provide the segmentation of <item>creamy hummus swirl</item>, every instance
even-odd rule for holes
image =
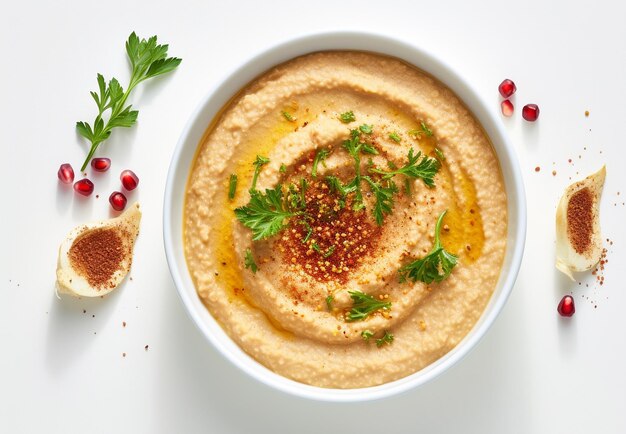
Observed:
[[[274,371],[296,380],[324,387],[352,388],[385,383],[419,370],[449,351],[468,333],[481,314],[497,282],[506,246],[507,204],[498,161],[482,128],[450,90],[424,73],[396,59],[361,52],[324,52],[301,57],[268,71],[244,89],[222,111],[203,138],[188,183],[185,207],[185,254],[200,297],[229,335],[247,352]],[[284,195],[290,185],[298,192],[303,178],[309,186],[307,202],[319,207],[329,196],[326,176],[334,176],[345,182],[354,177],[354,160],[341,144],[362,124],[373,126],[373,132],[363,139],[376,149],[377,155],[362,155],[360,168],[365,176],[371,167],[385,168],[405,165],[410,148],[442,161],[432,189],[419,179],[394,176],[399,191],[394,195],[393,210],[379,226],[373,217],[374,197],[366,182],[362,184],[365,209],[357,211],[345,206],[319,225],[312,215],[309,235],[296,217],[284,221],[286,228],[273,237],[253,242],[251,231],[235,218],[234,209],[247,205],[255,157],[260,154],[270,160],[259,173],[257,188],[261,191],[282,186]],[[440,283],[399,282],[398,269],[412,260],[424,257],[432,248],[435,223],[442,211],[448,210],[441,236],[446,249],[460,258],[450,277]],[[351,291],[359,291],[391,304],[391,308],[378,310],[361,321],[346,320],[352,305]],[[379,348],[361,337],[365,329],[376,338],[392,332],[394,341]],[[321,149],[329,153],[314,178],[311,173],[313,159]],[[228,199],[229,175],[238,176],[237,192],[233,200]],[[257,273],[246,267],[246,255],[251,255],[258,267]],[[351,110],[355,121],[342,122],[340,114]],[[325,251],[311,248],[319,243]],[[422,125],[435,134],[429,137]],[[419,135],[408,132],[423,129]]]

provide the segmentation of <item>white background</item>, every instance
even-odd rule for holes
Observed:
[[[626,172],[624,168],[626,109],[626,8],[623,2],[582,1],[398,2],[368,1],[296,2],[258,2],[122,1],[96,2],[61,0],[47,3],[3,2],[0,13],[0,144],[1,148],[0,291],[0,432],[163,432],[285,432],[312,433],[329,432],[626,433],[626,297],[621,273],[625,258]],[[507,76],[517,82],[515,117],[503,120],[518,154],[527,189],[529,226],[524,262],[511,298],[487,335],[468,357],[441,377],[419,389],[385,401],[348,405],[304,401],[272,390],[245,376],[208,345],[184,312],[169,275],[162,245],[162,198],[170,157],[185,123],[208,88],[249,57],[285,39],[319,30],[361,29],[387,34],[426,48],[451,65],[498,111],[498,83]],[[53,288],[58,244],[75,224],[110,216],[108,194],[119,187],[118,173],[130,167],[140,176],[140,187],[129,197],[140,200],[144,215],[130,280],[109,298],[93,300],[56,299]],[[112,170],[94,177],[96,193],[85,201],[56,180],[58,164],[69,162],[77,169],[85,155],[86,144],[74,132],[76,120],[93,120],[95,107],[87,92],[95,88],[97,71],[127,84],[128,72],[123,43],[133,29],[143,38],[155,34],[170,45],[170,54],[185,59],[177,72],[141,86],[130,99],[140,111],[138,124],[130,131],[116,131],[98,154],[112,158]],[[583,285],[572,284],[554,270],[554,209],[564,187],[572,180],[596,170],[606,162],[608,173],[602,204],[602,230],[610,240],[605,286],[600,287],[589,273],[580,276]],[[560,297],[573,290],[578,312],[569,320],[560,319],[555,310]],[[532,102],[540,105],[542,115],[535,125],[521,120],[521,106]]]

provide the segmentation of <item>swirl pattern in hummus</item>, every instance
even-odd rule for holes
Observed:
[[[438,359],[455,347],[477,322],[496,285],[506,248],[507,200],[497,158],[484,131],[459,99],[439,81],[396,59],[362,52],[323,52],[300,57],[268,71],[240,92],[224,109],[203,137],[187,186],[185,208],[185,255],[200,298],[232,339],[248,354],[275,372],[300,382],[323,387],[352,388],[378,385],[410,375]],[[323,197],[321,180],[328,174],[345,179],[353,172],[354,162],[340,144],[362,123],[375,126],[369,139],[379,152],[361,161],[364,174],[370,166],[386,167],[389,161],[401,167],[411,147],[433,157],[436,146],[445,156],[432,189],[417,179],[395,196],[393,212],[385,217],[383,226],[377,226],[371,215],[372,195],[364,183],[365,210],[341,215],[325,227],[312,227],[312,237],[332,237],[348,253],[341,264],[315,252],[305,251],[291,239],[304,231],[293,219],[279,235],[253,243],[250,231],[235,219],[233,210],[247,203],[255,156],[265,155],[271,161],[262,168],[258,181],[259,190],[295,184],[305,176],[312,185],[311,201]],[[450,277],[440,283],[399,282],[397,269],[411,260],[425,256],[432,246],[435,221],[443,210],[448,210],[442,235],[443,246],[460,258]],[[362,321],[348,322],[345,315],[352,303],[349,291],[360,291],[392,303],[390,311],[380,311]],[[364,341],[360,333],[367,329],[379,337],[388,331],[394,335],[393,343],[380,346]],[[331,152],[312,179],[311,161],[320,148]],[[238,175],[237,193],[233,201],[228,199],[228,178],[233,173]],[[255,274],[244,266],[246,249],[250,250],[259,268]],[[407,132],[419,128],[423,121],[435,135],[415,137]],[[347,124],[339,120],[340,113],[352,111],[357,121]],[[333,297],[330,311],[325,299]]]

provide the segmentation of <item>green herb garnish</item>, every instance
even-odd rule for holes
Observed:
[[[153,36],[147,40],[141,38],[141,41],[133,31],[126,42],[126,51],[132,68],[130,82],[125,92],[117,79],[112,78],[107,85],[104,78],[101,74],[97,74],[98,92],[90,92],[98,107],[98,114],[93,122],[93,126],[86,122],[77,121],[76,128],[79,134],[91,142],[91,147],[81,168],[83,172],[100,144],[110,137],[113,128],[120,127],[130,127],[135,124],[138,114],[138,110],[131,110],[132,104],[126,105],[127,98],[135,87],[143,81],[172,71],[181,63],[181,59],[173,57],[167,58],[168,44],[157,45],[157,37]],[[102,116],[110,109],[109,119],[105,122]]]
[[[295,122],[297,119],[297,118],[293,116],[293,115],[286,111],[283,111],[281,112],[283,116],[287,121],[291,122]]]
[[[371,331],[367,329],[361,332],[361,336],[364,341],[369,342],[370,338],[374,336],[374,333]]]
[[[327,258],[332,255],[335,250],[336,246],[335,245],[331,245],[323,255],[324,258]]]
[[[408,134],[412,135],[419,139],[420,138],[421,138],[422,133],[429,137],[433,137],[433,133],[430,129],[424,122],[420,122],[420,127],[417,129],[415,129],[408,131]]]
[[[314,158],[311,175],[316,179],[318,164],[321,162],[325,165],[324,161],[328,156],[330,154],[329,150],[325,149],[320,149],[316,154]]]
[[[380,348],[381,347],[385,344],[389,345],[393,342],[394,338],[393,334],[387,331],[385,331],[385,333],[383,337],[379,339],[376,339],[376,346]]]
[[[301,242],[304,244],[308,241],[313,231],[313,229],[306,220],[298,220],[297,223],[304,226],[307,230],[307,234],[306,235],[302,240]]]
[[[237,181],[238,179],[236,174],[231,174],[229,180],[229,185],[228,196],[229,200],[233,200],[235,196],[237,185]]]
[[[441,162],[445,161],[446,158],[444,154],[439,148],[435,148],[434,151],[437,157]]]
[[[357,186],[348,184],[349,185],[343,185],[341,181],[336,177],[330,175],[325,178],[331,192],[337,192],[343,197],[350,193],[354,192]]]
[[[416,260],[399,269],[400,279],[401,282],[411,279],[413,282],[420,281],[428,284],[434,282],[440,282],[448,277],[457,263],[457,256],[446,251],[443,247],[440,241],[440,230],[443,219],[448,210],[442,212],[437,221],[435,229],[435,239],[433,248],[424,258]]]
[[[385,181],[386,186],[383,186],[381,182],[375,182],[368,176],[363,176],[363,178],[369,185],[375,197],[376,201],[373,210],[373,214],[375,218],[376,222],[379,226],[383,224],[384,216],[386,214],[391,214],[394,204],[393,199],[393,195],[398,192],[397,186],[390,180]]]
[[[381,174],[383,175],[383,179],[390,179],[394,176],[399,174],[414,178],[420,178],[429,187],[435,187],[434,178],[439,169],[439,163],[436,158],[431,158],[425,155],[422,157],[421,151],[418,151],[415,155],[412,147],[408,154],[408,162],[402,167],[396,170],[386,171],[374,168],[370,170],[371,172]],[[420,157],[422,158],[420,162]]]
[[[364,124],[360,126],[359,129],[361,132],[369,135],[372,134],[373,130],[373,126],[372,125]]]
[[[343,147],[347,150],[354,160],[355,177],[351,183],[349,183],[347,187],[355,190],[355,199],[353,204],[353,208],[356,212],[364,207],[361,186],[361,175],[360,152],[362,145],[360,141],[360,132],[357,130],[350,130],[350,139],[346,140],[342,143]]]
[[[250,268],[252,272],[256,274],[257,270],[258,272],[258,267],[256,263],[252,254],[251,250],[248,248],[247,250],[246,248],[244,263],[246,269]]]
[[[340,114],[339,119],[340,117],[341,122],[346,123],[350,123],[356,120],[355,116],[353,112],[354,111],[350,111]]]
[[[251,192],[256,190],[256,186],[259,174],[262,167],[264,165],[270,162],[269,158],[264,157],[259,155],[257,155],[255,161],[254,160],[253,164],[255,167],[254,173],[250,190]]]
[[[279,169],[279,172],[285,174],[287,170],[287,166],[283,163],[281,163],[281,165]]]
[[[334,300],[334,298],[332,295],[328,295],[325,300],[328,311],[332,311],[332,304]]]
[[[412,193],[411,185],[411,181],[410,178],[406,177],[404,183],[404,191],[407,196],[410,196]]]
[[[245,206],[237,208],[234,211],[237,218],[242,224],[252,230],[253,234],[253,240],[265,239],[276,234],[287,226],[283,223],[285,219],[302,214],[301,212],[295,212],[287,210],[283,203],[282,186],[278,185],[275,189],[266,189],[264,193],[254,189],[250,189],[250,202]]]
[[[390,134],[389,135],[388,137],[395,142],[398,143],[401,141],[401,137],[399,136],[397,132],[396,133],[395,131]]]
[[[347,321],[351,322],[364,320],[371,314],[379,310],[387,310],[391,308],[391,302],[385,302],[378,300],[372,296],[359,291],[348,291],[354,303],[350,311],[346,315]]]

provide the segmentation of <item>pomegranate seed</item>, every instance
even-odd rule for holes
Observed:
[[[94,185],[89,179],[85,178],[76,182],[73,187],[76,192],[84,196],[88,196],[91,195],[94,189]]]
[[[129,191],[134,190],[138,186],[139,180],[137,176],[133,171],[129,170],[123,170],[120,176],[120,179],[124,188]]]
[[[91,166],[95,171],[99,172],[103,172],[107,171],[110,167],[112,161],[108,158],[93,158],[91,161]]]
[[[563,297],[558,305],[557,310],[560,315],[566,317],[572,317],[575,312],[574,298],[570,295],[567,295]]]
[[[508,98],[512,96],[516,91],[516,87],[515,83],[511,80],[510,79],[506,79],[502,81],[503,82],[499,85],[498,89],[503,98]]]
[[[506,117],[511,117],[514,111],[514,107],[511,101],[507,99],[501,102],[501,108],[502,114]]]
[[[121,211],[122,211],[125,207],[127,203],[127,199],[123,193],[116,191],[115,191],[109,196],[109,201],[114,210]]]
[[[66,184],[70,184],[73,182],[74,178],[74,172],[72,166],[68,163],[64,163],[59,167],[58,174],[58,179],[62,182]]]
[[[526,121],[533,122],[537,120],[539,116],[540,111],[538,106],[535,104],[528,104],[523,107],[522,112],[522,116]]]

